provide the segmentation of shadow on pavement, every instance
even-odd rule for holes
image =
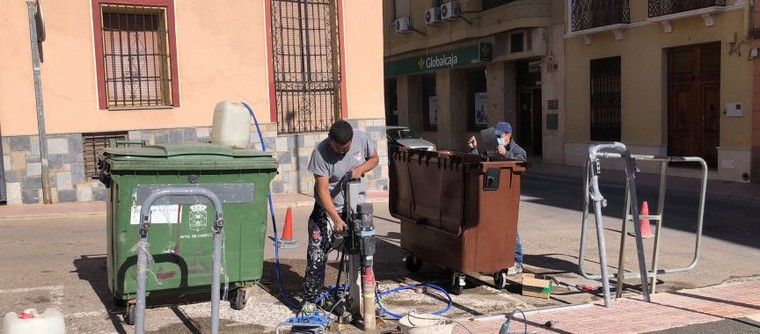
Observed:
[[[107,278],[106,254],[100,254],[98,255],[81,255],[80,258],[74,259],[73,263],[76,269],[79,279],[88,281],[93,290],[96,294],[107,311],[108,316],[113,325],[114,329],[119,333],[127,333],[123,325],[121,316],[123,309],[117,305],[108,287]]]

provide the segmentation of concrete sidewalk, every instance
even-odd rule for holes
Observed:
[[[667,293],[658,293],[651,296],[651,303],[645,302],[639,298],[623,298],[612,301],[610,309],[605,307],[603,301],[592,304],[583,304],[551,309],[523,310],[527,323],[527,333],[584,333],[589,334],[600,333],[643,333],[692,325],[709,323],[727,319],[750,318],[744,321],[760,331],[760,276],[720,285]],[[457,326],[454,333],[497,333],[506,319],[502,316],[463,319],[458,322],[467,329]],[[522,315],[517,311],[510,324],[510,333],[523,333],[526,323]],[[551,327],[546,325],[551,321]]]

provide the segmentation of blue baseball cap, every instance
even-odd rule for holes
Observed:
[[[500,122],[496,124],[495,129],[495,133],[498,137],[504,133],[512,133],[512,128],[509,122]]]

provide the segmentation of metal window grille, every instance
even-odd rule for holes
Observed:
[[[337,0],[273,0],[271,13],[274,78],[278,131],[282,133],[293,133],[328,130],[330,125],[341,116],[341,78]]]
[[[573,0],[571,6],[572,13],[571,24],[572,31],[578,31],[615,24],[625,24],[630,23],[630,15],[629,0]]]
[[[160,107],[173,105],[170,64],[172,57],[168,43],[168,35],[166,15],[166,8],[153,6],[114,4],[101,4],[102,19],[101,24],[103,58],[107,104],[109,108]]]
[[[98,176],[98,168],[97,164],[98,158],[98,154],[102,152],[106,148],[110,146],[109,141],[113,139],[118,140],[127,140],[127,132],[109,132],[107,133],[92,133],[82,134],[83,150],[84,169],[86,177],[96,179]]]
[[[726,0],[648,0],[648,15],[650,18],[655,17],[689,11],[704,8],[719,6],[726,6]]]
[[[493,8],[510,3],[516,1],[514,0],[483,0],[482,7],[483,10],[487,10]]]
[[[608,58],[591,60],[590,67],[590,103],[591,107],[590,114],[590,139],[596,141],[621,141],[621,57],[612,57]]]

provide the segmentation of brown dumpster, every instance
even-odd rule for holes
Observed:
[[[520,195],[520,174],[526,170],[525,162],[505,159],[485,161],[478,155],[446,151],[426,151],[392,147],[390,154],[390,177],[389,206],[391,214],[401,220],[401,247],[409,253],[406,259],[406,267],[413,272],[419,270],[423,261],[444,268],[453,269],[452,292],[459,293],[464,286],[464,273],[481,273],[494,274],[494,283],[499,289],[505,286],[506,270],[514,264],[514,254]]]

